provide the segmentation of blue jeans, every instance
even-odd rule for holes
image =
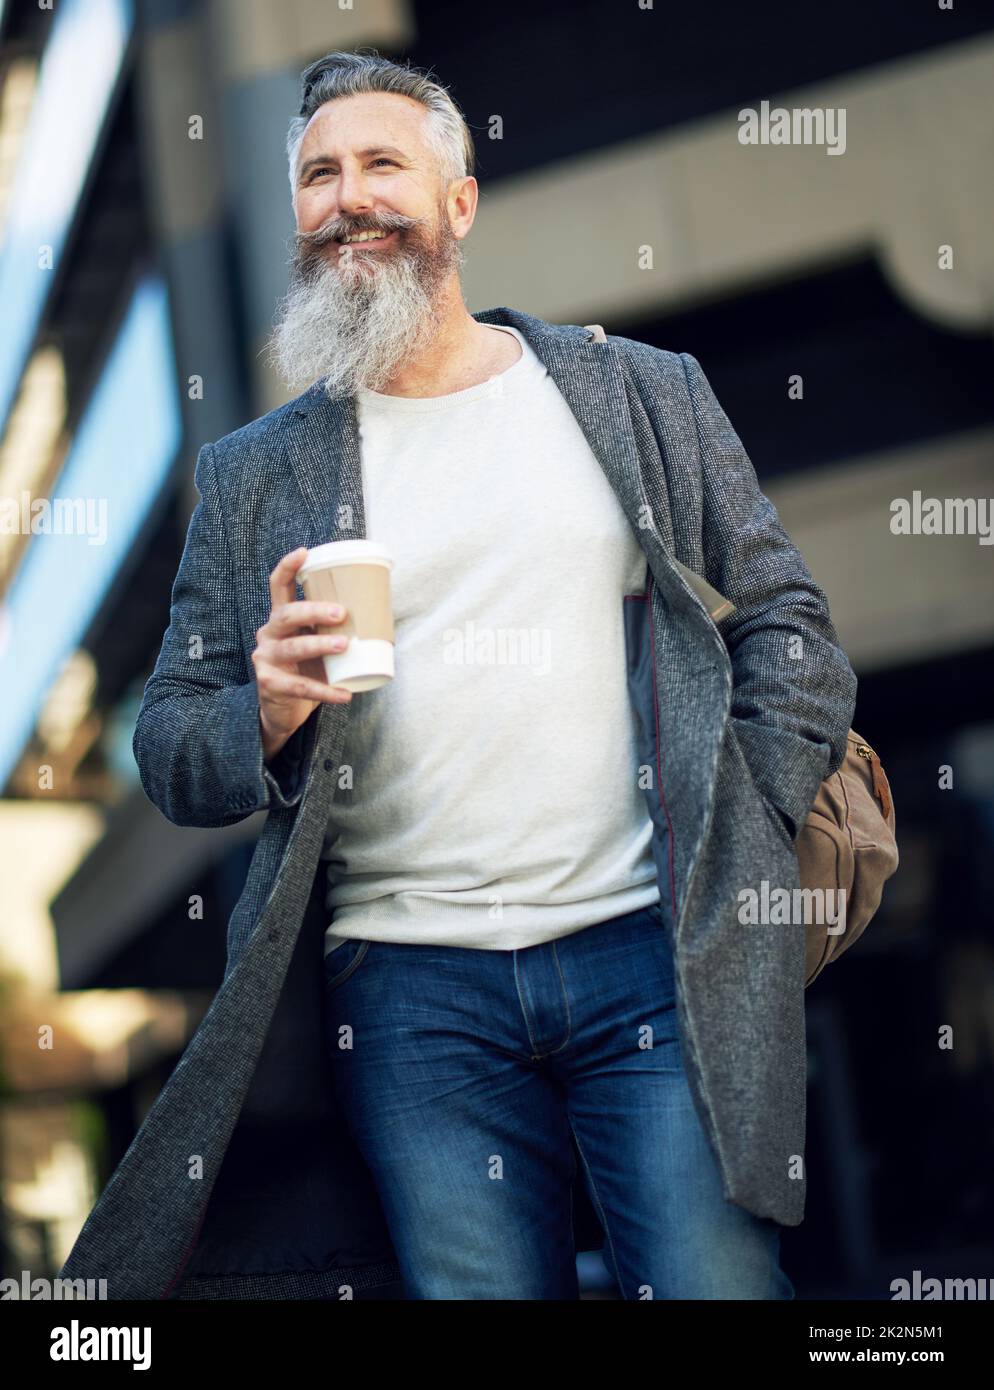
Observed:
[[[336,1093],[351,1133],[374,1178],[409,1299],[578,1299],[572,1217],[573,1135],[592,1202],[606,1234],[604,1258],[624,1299],[791,1299],[795,1289],[779,1265],[780,1226],[723,1200],[719,1169],[695,1110],[685,1074],[677,1025],[673,960],[659,910],[654,906],[590,926],[557,940],[509,951],[348,940],[324,958],[328,1036]]]

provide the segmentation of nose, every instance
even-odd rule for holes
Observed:
[[[337,191],[338,211],[345,215],[358,215],[370,212],[372,208],[372,200],[367,183],[362,171],[347,164],[340,169]]]

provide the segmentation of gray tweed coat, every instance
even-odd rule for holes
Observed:
[[[269,768],[262,761],[251,653],[269,610],[268,575],[279,558],[299,546],[365,535],[358,434],[353,401],[329,402],[316,383],[301,396],[200,450],[195,474],[199,495],[173,591],[169,625],[138,716],[133,746],[146,793],[168,819],[183,826],[221,827],[268,809],[241,896],[227,926],[228,965],[215,999],[91,1212],[61,1272],[63,1278],[106,1278],[110,1298],[388,1298],[400,1295],[395,1258],[368,1170],[352,1145],[331,1097],[322,1016],[323,837],[347,749],[351,705],[318,707]],[[799,885],[794,840],[822,780],[843,761],[857,683],[831,621],[827,602],[781,524],[697,360],[617,336],[597,344],[589,332],[499,307],[476,315],[477,321],[513,325],[524,334],[569,404],[648,557],[647,591],[622,598],[630,694],[653,842],[665,928],[676,957],[680,1033],[694,1101],[720,1165],[726,1200],[790,1226],[804,1217],[805,1058],[804,926],[743,926],[737,916],[741,888]],[[681,563],[733,600],[735,611],[716,623],[680,568]],[[202,658],[190,657],[193,637],[203,638]]]

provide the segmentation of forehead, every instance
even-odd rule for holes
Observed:
[[[353,148],[380,143],[390,143],[414,152],[427,146],[424,130],[428,112],[423,105],[404,95],[393,93],[364,93],[333,99],[319,107],[310,118],[300,148],[301,160],[318,148],[330,155],[345,155]]]

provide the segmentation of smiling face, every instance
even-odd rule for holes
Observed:
[[[425,134],[429,112],[407,96],[389,93],[367,93],[327,102],[312,115],[298,151],[294,208],[301,251],[315,252],[344,271],[372,264],[376,257],[400,252],[431,253],[443,237],[464,238],[471,227],[476,207],[476,180],[471,178],[457,180],[443,189],[437,153]]]
[[[459,292],[460,242],[472,225],[477,204],[477,181],[469,175],[443,186],[438,156],[426,136],[427,109],[411,99],[397,94],[370,93],[331,100],[317,109],[306,128],[297,155],[293,206],[297,227],[289,286],[270,345],[275,365],[288,383],[322,377],[329,396],[348,395],[360,389],[381,390],[399,363],[419,354],[437,333],[441,305]]]

